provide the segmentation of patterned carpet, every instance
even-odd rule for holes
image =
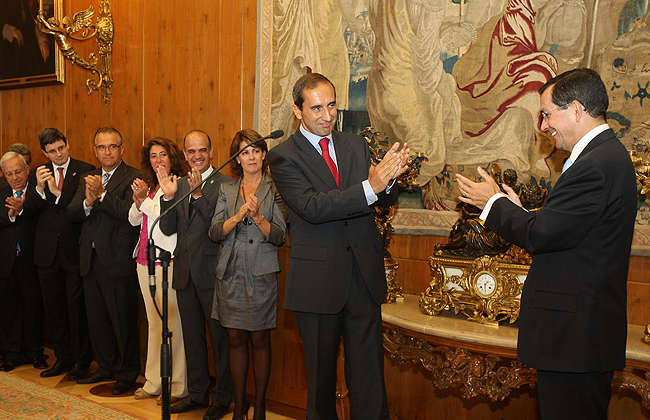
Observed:
[[[91,420],[110,419],[129,420],[137,418],[90,401],[81,397],[75,396],[0,372],[0,419],[67,420]]]

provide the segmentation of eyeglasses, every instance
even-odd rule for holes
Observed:
[[[551,110],[547,111],[541,111],[541,115],[544,121],[548,121],[549,118],[551,113],[552,113],[559,110],[563,110],[567,109],[570,105],[570,103],[563,105]]]
[[[100,151],[98,152],[103,152],[108,149],[109,150],[112,152],[117,150],[121,145],[114,144],[110,144],[108,145],[99,145],[95,146],[96,150]]]

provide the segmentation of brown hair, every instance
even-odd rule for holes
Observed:
[[[234,156],[239,151],[241,142],[244,141],[249,144],[257,140],[262,138],[262,136],[254,130],[250,129],[245,129],[237,132],[232,140],[230,148],[230,157]],[[242,170],[241,165],[235,159],[231,161],[231,168],[235,175],[240,176],[242,175]],[[268,147],[266,141],[262,140],[253,146],[259,148],[264,152],[268,152]],[[265,157],[262,166],[262,170],[265,171],[267,167],[267,161]]]
[[[150,189],[152,189],[158,185],[158,180],[154,169],[152,168],[150,160],[150,150],[154,145],[158,145],[164,148],[170,159],[170,174],[172,174],[180,177],[186,175],[189,170],[189,165],[185,159],[183,154],[177,145],[172,141],[166,138],[156,137],[149,140],[142,149],[141,154],[141,161],[142,179],[146,182]]]
[[[335,99],[336,97],[336,89],[332,82],[327,78],[323,75],[319,73],[307,73],[297,80],[293,87],[292,94],[293,99],[296,106],[301,110],[304,102],[304,91],[309,89],[313,89],[323,83],[327,83],[333,87]]]

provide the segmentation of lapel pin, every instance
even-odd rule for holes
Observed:
[[[72,174],[72,176],[76,176],[78,174],[76,172]]]
[[[213,184],[214,182],[214,180],[212,180],[211,179],[210,184]]]

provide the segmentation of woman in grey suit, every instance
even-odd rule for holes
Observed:
[[[215,269],[216,281],[212,317],[228,330],[230,348],[229,352],[234,391],[235,405],[233,419],[246,419],[249,405],[245,398],[245,390],[248,367],[248,340],[252,343],[255,386],[255,401],[254,420],[265,419],[265,395],[270,373],[271,359],[270,330],[276,327],[277,299],[277,281],[276,272],[280,271],[277,248],[285,242],[286,225],[282,200],[266,170],[267,144],[261,141],[243,151],[232,163],[234,172],[241,176],[236,180],[222,184],[209,234],[210,238],[221,245]],[[242,130],[235,135],[230,148],[231,156],[262,136],[252,130]]]

